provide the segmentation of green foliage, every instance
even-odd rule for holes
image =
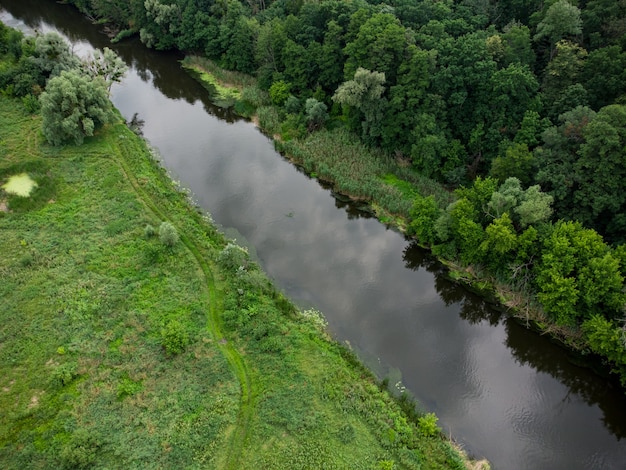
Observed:
[[[437,424],[438,420],[437,416],[433,413],[428,413],[418,419],[419,432],[424,436],[429,437],[434,437],[438,435],[441,431]]]
[[[459,199],[466,199],[471,205],[472,216],[483,224],[491,218],[486,215],[489,214],[488,206],[498,186],[498,181],[490,177],[484,178],[479,177],[474,180],[471,186],[467,188],[465,187],[458,188],[455,192]]]
[[[109,90],[114,82],[120,82],[124,76],[128,69],[125,63],[114,51],[106,47],[102,50],[96,49],[91,56],[84,60],[81,64],[82,68],[87,74],[93,78],[100,77],[105,81]]]
[[[38,68],[41,74],[47,78],[58,76],[64,71],[69,71],[77,69],[80,63],[78,59],[73,55],[67,42],[56,32],[50,32],[42,35],[38,35],[35,39],[33,55],[27,59]]]
[[[289,83],[280,80],[273,83],[269,89],[269,94],[272,104],[279,106],[283,106],[287,100],[291,96],[290,91],[291,87]]]
[[[169,355],[176,355],[181,353],[186,349],[190,342],[189,335],[185,326],[177,320],[169,320],[161,331],[161,345]],[[128,387],[125,387],[124,392],[125,394]],[[118,397],[119,395],[119,387],[118,389]],[[135,386],[131,386],[132,389]]]
[[[92,79],[75,71],[63,71],[60,76],[52,78],[48,83],[46,90],[40,95],[41,111],[43,120],[42,129],[46,140],[53,145],[59,145],[71,139],[78,145],[82,144],[86,136],[93,136],[96,129],[109,122],[114,118],[105,83],[100,79]]]
[[[273,135],[277,133],[280,127],[280,120],[278,112],[276,108],[272,106],[264,106],[257,109],[257,114],[258,118],[259,126],[263,131],[271,135]]]
[[[327,107],[324,103],[319,102],[316,98],[308,98],[305,103],[305,113],[306,117],[307,125],[310,131],[316,130],[322,128],[328,118]]]
[[[374,143],[378,137],[380,137],[382,131],[381,127],[386,101],[382,96],[385,90],[384,85],[386,81],[385,74],[381,72],[372,71],[359,67],[354,73],[354,78],[343,83],[338,87],[332,98],[335,102],[345,106],[349,109],[352,108],[359,113],[354,116],[357,125],[353,126],[353,130],[357,130],[361,126],[362,136],[367,143]]]
[[[435,247],[439,253],[446,253],[447,257],[454,258],[458,257],[463,264],[471,264],[480,261],[481,255],[480,246],[484,239],[484,231],[482,225],[476,221],[479,219],[479,213],[469,199],[464,197],[450,204],[435,223],[435,229],[438,239],[444,246]]]
[[[91,468],[96,462],[101,443],[98,437],[93,435],[87,429],[79,429],[73,432],[68,442],[63,447],[59,456],[62,468],[73,469]]]
[[[614,318],[621,313],[626,297],[623,291],[624,279],[620,273],[619,262],[613,255],[610,249],[595,231],[583,228],[580,223],[564,222],[559,221],[555,226],[549,236],[545,238],[540,262],[536,269],[537,273],[538,298],[543,305],[545,310],[558,324],[574,326],[580,325],[594,313],[601,313],[608,318]]]
[[[377,468],[380,470],[393,470],[396,463],[392,460],[380,460],[382,461],[378,461]]]
[[[553,200],[552,196],[541,192],[539,186],[532,186],[525,190],[522,189],[520,181],[517,178],[511,177],[504,182],[497,191],[492,194],[491,199],[488,204],[489,212],[493,217],[498,217],[507,212],[515,216],[514,220],[516,225],[523,229],[530,225],[535,225],[548,221],[552,213],[551,205]]]
[[[29,113],[33,114],[37,113],[40,109],[40,104],[38,98],[31,94],[22,97],[22,102],[25,108]]]
[[[219,254],[218,261],[223,268],[232,272],[237,271],[240,267],[247,268],[250,262],[248,251],[235,243],[229,242]]]
[[[373,15],[359,27],[358,32],[354,40],[347,43],[345,50],[347,57],[344,73],[346,77],[351,77],[357,73],[359,69],[375,70],[387,77],[390,81],[394,82],[398,68],[407,45],[405,29],[394,15],[387,13],[380,13]]]
[[[517,249],[517,236],[511,220],[505,211],[500,217],[495,219],[485,230],[485,240],[480,244],[480,249],[484,254],[483,256],[488,259],[496,271],[506,266],[506,262],[510,257],[509,255]]]
[[[583,85],[578,82],[588,52],[578,45],[562,39],[556,45],[552,59],[546,68],[546,73],[543,81],[542,90],[549,117],[554,121],[562,114],[578,106],[584,106],[588,105],[587,92]]]
[[[534,40],[539,41],[545,38],[552,44],[568,36],[579,36],[582,32],[582,26],[581,13],[578,7],[565,0],[558,0],[549,7],[542,21],[538,24]]]
[[[170,222],[165,221],[160,224],[159,229],[159,239],[162,244],[170,248],[175,246],[179,241],[179,237],[178,233],[176,229]]]
[[[58,387],[63,387],[68,385],[75,380],[78,376],[77,367],[77,363],[73,362],[68,362],[57,366],[53,369],[50,375],[50,382],[53,386]]]
[[[528,188],[523,194],[519,204],[513,211],[519,216],[519,224],[522,228],[546,222],[549,220],[553,212],[551,206],[553,201],[553,197],[541,191],[539,185],[535,185]]]
[[[408,229],[408,233],[415,236],[421,242],[427,244],[433,244],[436,240],[435,222],[439,218],[441,211],[432,195],[427,197],[417,196],[410,212],[411,220]]]
[[[157,232],[154,226],[147,224],[144,228],[144,235],[146,238],[150,238],[156,236]]]
[[[610,362],[614,372],[619,375],[622,385],[626,386],[626,331],[623,326],[619,326],[614,322],[608,320],[600,315],[593,315],[591,318],[583,323],[582,328],[586,338],[593,352],[607,358]]]

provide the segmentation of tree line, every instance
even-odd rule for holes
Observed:
[[[579,2],[564,0],[467,1],[395,0],[388,3],[330,0],[325,2],[238,0],[69,0],[83,11],[118,25],[124,35],[135,31],[149,47],[197,52],[216,61],[224,68],[256,75],[263,90],[278,89],[303,101],[312,98],[326,105],[331,117],[338,117],[364,141],[410,160],[419,172],[450,186],[468,185],[478,176],[491,176],[502,182],[514,175],[526,185],[538,184],[554,198],[554,219],[577,220],[602,234],[611,243],[623,243],[626,236],[626,191],[615,191],[624,175],[622,106],[626,103],[626,1],[605,0]],[[284,106],[286,98],[276,102]]]
[[[419,172],[455,190],[457,201],[444,208],[430,198],[417,195],[409,229],[440,256],[484,269],[488,273],[535,296],[552,323],[569,328],[584,339],[587,348],[610,359],[626,381],[626,356],[624,320],[626,261],[626,188],[623,182],[626,175],[626,0],[569,0],[392,0],[383,4],[375,0],[305,2],[301,0],[69,0],[84,12],[119,26],[119,38],[136,33],[147,46],[159,49],[174,48],[206,56],[225,68],[255,75],[260,88],[268,91],[272,102],[295,128],[302,124],[306,134],[326,126],[346,126],[364,142],[410,163]]]

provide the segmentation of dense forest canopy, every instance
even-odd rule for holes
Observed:
[[[409,218],[409,230],[441,257],[476,267],[536,299],[552,324],[572,329],[584,338],[585,347],[610,359],[626,384],[626,332],[624,323],[626,251],[626,0],[461,0],[321,1],[283,0],[69,0],[84,12],[118,26],[120,38],[136,33],[147,46],[159,49],[174,48],[208,57],[225,68],[257,76],[259,88],[267,91],[277,116],[304,135],[325,128],[346,127],[365,143],[411,163],[414,170],[455,190],[456,201],[445,207],[426,195],[417,196]],[[36,59],[22,60],[19,48],[6,32],[1,53],[12,54],[19,65],[0,74],[2,89],[14,78],[13,92],[21,96],[38,93],[54,70],[42,70]]]
[[[116,24],[120,29],[137,32],[146,45],[159,49],[176,48],[205,55],[229,69],[257,75],[264,90],[278,82],[302,101],[313,97],[326,105],[332,116],[344,118],[346,126],[360,135],[363,141],[409,159],[420,172],[450,186],[468,185],[478,176],[491,176],[502,182],[509,176],[517,177],[527,186],[537,183],[554,198],[554,219],[577,220],[599,232],[611,243],[622,243],[626,235],[626,200],[619,189],[624,174],[623,141],[619,117],[626,100],[626,1],[520,0],[503,1],[487,0],[394,0],[384,3],[364,1],[238,0],[69,0],[84,11]],[[568,117],[576,109],[587,117],[574,125]],[[572,125],[578,126],[575,136],[570,135]],[[368,78],[359,69],[373,73]],[[601,109],[614,104],[612,111]]]

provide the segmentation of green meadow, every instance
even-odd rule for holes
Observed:
[[[349,350],[332,341],[324,331],[325,320],[315,311],[300,312],[271,283],[243,249],[229,242],[171,180],[144,142],[121,122],[108,126],[80,146],[51,147],[43,142],[40,117],[28,114],[20,101],[0,96],[0,187],[13,177],[26,174],[35,183],[27,197],[0,188],[0,466],[7,469],[46,468],[398,469],[463,468],[469,465],[439,430],[434,416],[418,413],[411,401],[394,399]]]

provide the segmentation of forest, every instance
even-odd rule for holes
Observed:
[[[116,41],[137,33],[146,46],[161,50],[174,49],[211,59],[222,68],[256,76],[258,88],[268,96],[278,129],[285,140],[311,139],[319,130],[346,130],[358,136],[361,144],[438,183],[453,193],[450,201],[424,193],[412,193],[412,208],[405,214],[408,232],[439,255],[531,298],[526,308],[540,311],[538,327],[555,332],[584,353],[594,353],[604,357],[626,385],[626,326],[624,322],[626,259],[626,71],[626,0],[557,1],[553,0],[403,0],[379,1],[225,0],[67,0],[89,16],[113,26]],[[5,86],[9,74],[29,73],[17,68],[0,76],[0,88]],[[32,89],[15,87],[14,93],[28,96]]]

